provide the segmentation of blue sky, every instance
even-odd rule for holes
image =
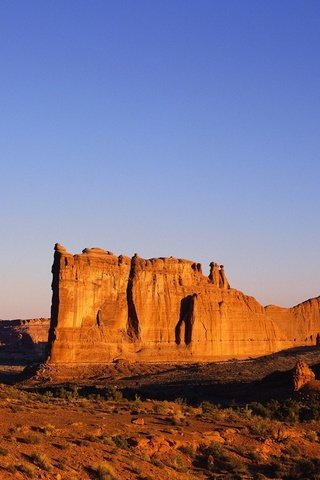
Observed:
[[[54,242],[60,242],[74,254],[86,247],[97,246],[128,256],[137,251],[142,257],[175,256],[201,261],[204,271],[212,260],[223,263],[232,286],[254,296],[262,303],[289,306],[319,294],[320,260],[319,246],[320,100],[320,3],[315,0],[236,0],[105,0],[83,1],[3,0],[0,4],[0,135],[1,189],[0,318],[25,318],[49,315],[51,298],[51,269]]]

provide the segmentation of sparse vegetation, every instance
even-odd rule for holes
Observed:
[[[251,478],[257,480],[279,478],[286,480],[320,479],[320,461],[317,457],[320,427],[320,422],[313,418],[307,421],[306,416],[316,416],[317,407],[313,401],[304,402],[300,399],[292,399],[262,403],[254,402],[242,407],[224,408],[205,401],[199,407],[189,406],[182,398],[174,401],[144,401],[137,397],[129,401],[118,396],[119,389],[111,389],[111,400],[106,399],[109,393],[88,394],[85,398],[81,389],[72,389],[68,387],[58,390],[59,395],[21,392],[13,387],[9,387],[0,407],[4,413],[3,435],[0,439],[0,456],[7,474],[21,478],[37,478],[39,469],[55,478],[82,480],[108,480],[134,478],[138,479],[203,480],[207,478],[240,479]],[[28,408],[19,409],[13,414],[10,402],[20,403],[20,396]],[[143,422],[132,422],[132,411],[143,411]],[[92,457],[92,467],[87,466]]]
[[[104,462],[103,462],[92,468],[92,470],[95,474],[97,479],[100,480],[117,480],[114,470],[108,463]]]
[[[0,449],[0,454],[1,456],[5,456],[7,455],[9,451],[8,449],[1,446]]]
[[[123,396],[122,392],[117,387],[113,386],[109,388],[107,393],[106,395],[106,399],[110,401],[117,401],[115,402],[122,400]]]
[[[319,480],[320,476],[320,459],[316,458],[306,459],[302,458],[295,461],[292,465],[290,469],[289,473],[285,478],[288,480],[306,480],[304,479],[313,480]]]
[[[41,443],[41,437],[38,435],[32,434],[30,434],[23,437],[17,437],[17,440],[18,442],[27,444],[34,445]]]
[[[48,471],[50,471],[52,467],[51,463],[49,459],[46,454],[37,452],[33,452],[31,456],[31,459],[34,464],[43,470]]]
[[[128,442],[126,438],[121,435],[116,435],[112,437],[112,441],[116,447],[123,449],[127,449],[128,447]]]
[[[311,397],[308,402],[305,402],[290,398],[282,402],[275,400],[262,404],[258,402],[252,402],[245,407],[250,410],[253,414],[267,419],[283,421],[293,423],[315,420],[320,420],[320,405],[319,401]]]
[[[35,474],[35,471],[33,467],[27,464],[18,464],[20,465],[16,465],[15,468],[18,472],[19,471],[24,474],[25,477],[30,478],[34,478]]]

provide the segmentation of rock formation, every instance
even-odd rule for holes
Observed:
[[[50,320],[46,318],[37,318],[39,319],[17,320],[0,320],[0,361],[4,363],[14,363],[23,364],[33,362],[42,362],[45,356],[47,345],[49,326]]]
[[[315,344],[317,334],[320,330],[320,298],[315,298],[289,310],[271,306],[264,309],[253,297],[247,296],[230,286],[222,266],[212,262],[209,277],[203,275],[200,264],[187,260],[172,258],[157,258],[146,260],[136,255],[131,259],[125,256],[116,256],[99,248],[84,249],[82,254],[72,255],[61,245],[55,244],[52,287],[53,291],[48,357],[52,363],[75,362],[108,362],[118,358],[145,362],[211,361],[232,358],[242,358],[267,354],[294,346]]]
[[[310,383],[315,381],[315,375],[313,371],[308,367],[307,363],[302,360],[299,360],[296,365],[294,371],[293,376],[294,390],[297,391],[299,390]]]
[[[219,287],[220,283],[220,277],[219,266],[217,263],[213,262],[211,262],[210,265],[210,269],[209,280],[217,286]]]

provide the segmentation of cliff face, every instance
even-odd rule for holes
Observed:
[[[208,278],[202,274],[201,265],[191,261],[172,258],[143,259],[135,255],[132,259],[99,249],[85,249],[82,254],[72,255],[57,243],[55,250],[52,287],[53,293],[48,355],[51,362],[109,362],[116,358],[123,358],[140,361],[206,361],[231,358],[241,358],[271,353],[289,347],[314,343],[320,327],[319,299],[314,299],[291,309],[281,309],[277,307],[264,308],[254,299],[230,287],[222,266],[212,263]]]
[[[280,329],[284,331],[286,335],[298,345],[309,344],[315,344],[317,341],[317,334],[319,333],[320,317],[320,297],[316,297],[308,300],[298,305],[291,308],[283,308],[272,305],[265,307],[266,314],[272,318],[276,322]]]

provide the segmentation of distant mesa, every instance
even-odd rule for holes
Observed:
[[[223,266],[211,261],[209,277],[204,275],[200,263],[171,257],[163,258],[144,259],[135,254],[132,258],[122,255],[116,256],[111,252],[98,248],[85,248],[81,254],[72,255],[61,244],[56,244],[53,263],[52,302],[48,349],[48,363],[104,363],[119,359],[143,362],[184,362],[225,360],[232,358],[239,359],[269,354],[283,349],[300,346],[315,345],[320,331],[320,297],[311,299],[292,308],[283,308],[274,306],[264,307],[253,298],[231,287]]]
[[[42,362],[44,360],[47,348],[48,334],[50,319],[44,318],[36,318],[38,319],[18,320],[0,320],[0,363],[5,364],[25,364]]]

